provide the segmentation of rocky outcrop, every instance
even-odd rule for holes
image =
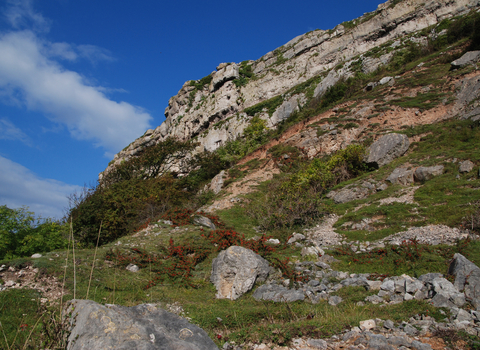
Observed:
[[[385,165],[389,163],[395,159],[401,156],[407,151],[410,144],[407,136],[402,134],[390,133],[391,134],[384,135],[371,145],[368,151],[368,155],[365,161],[369,164],[378,168]]]
[[[409,185],[413,183],[414,181],[414,171],[410,169],[400,167],[395,169],[394,170],[389,176],[386,180],[394,184]]]
[[[70,315],[71,332],[68,339],[68,350],[115,349],[122,350],[133,349],[154,350],[158,349],[213,350],[219,349],[201,328],[174,314],[158,308],[152,304],[144,304],[131,307],[112,305],[102,305],[90,300],[72,300],[68,306],[66,314]]]
[[[223,251],[213,260],[212,267],[211,281],[215,286],[217,290],[216,297],[220,299],[226,298],[227,299],[236,300],[245,293],[252,289],[255,283],[265,281],[269,274],[270,270],[269,263],[264,259],[250,250],[239,246],[232,246]]]
[[[308,102],[305,89],[315,88],[314,96],[319,97],[331,86],[340,79],[348,78],[359,66],[363,72],[372,72],[382,64],[388,63],[393,54],[390,49],[402,48],[404,36],[435,24],[443,19],[468,12],[472,8],[478,6],[478,0],[433,0],[426,3],[422,0],[412,0],[395,3],[391,0],[378,6],[377,10],[353,21],[353,26],[347,28],[340,25],[329,31],[316,30],[297,37],[284,45],[254,61],[244,62],[240,65],[235,63],[219,65],[216,71],[201,80],[186,82],[175,97],[171,98],[165,111],[166,120],[154,130],[150,130],[116,155],[110,167],[138,153],[142,148],[159,142],[170,136],[183,140],[191,139],[195,137],[199,144],[196,152],[214,150],[227,141],[235,139],[241,135],[248,124],[252,113],[245,113],[246,109],[275,97],[274,111],[261,111],[256,113],[272,128],[285,119],[294,111]],[[378,58],[363,54],[375,47],[389,43],[393,42]],[[423,37],[416,40],[423,43],[427,38]],[[438,33],[432,32],[432,36],[436,37]]]

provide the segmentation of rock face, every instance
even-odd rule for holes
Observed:
[[[144,304],[131,307],[127,307],[112,305],[104,306],[89,300],[72,300],[67,309],[67,314],[71,313],[70,322],[72,326],[72,330],[68,340],[68,350],[112,349],[122,350],[139,349],[145,350],[168,349],[203,350],[219,350],[215,344],[201,328],[172,313],[157,308],[151,304]]]
[[[297,91],[291,89],[316,77],[310,88],[315,88],[314,97],[318,97],[339,80],[348,78],[359,65],[365,74],[389,62],[395,52],[386,52],[378,58],[373,58],[363,54],[390,41],[394,42],[390,47],[394,49],[402,46],[402,37],[438,23],[444,19],[464,13],[478,6],[478,0],[437,0],[429,1],[425,4],[425,0],[410,0],[397,3],[390,1],[379,5],[376,11],[365,15],[354,21],[354,26],[349,28],[339,25],[329,31],[317,30],[298,36],[284,45],[254,61],[250,61],[240,64],[232,63],[219,65],[215,71],[199,81],[187,81],[175,96],[171,98],[165,111],[165,122],[153,130],[147,132],[116,155],[110,167],[137,154],[141,149],[171,137],[186,140],[196,137],[199,144],[197,152],[212,151],[227,141],[235,139],[242,135],[252,116],[244,110],[275,97],[279,100],[273,111],[260,110],[256,114],[266,121],[267,126],[272,128],[287,117],[296,109],[307,103],[305,99],[306,91]],[[254,77],[250,78],[244,74],[247,66]],[[393,79],[386,83],[394,83]]]
[[[270,271],[269,263],[264,259],[252,251],[248,249],[238,246],[232,246],[223,251],[213,260],[212,267],[211,281],[215,286],[217,290],[216,298],[225,298],[233,300],[237,299],[245,293],[252,289],[256,281],[262,282],[266,280]]]
[[[402,134],[391,133],[383,136],[375,142],[370,146],[368,155],[366,159],[367,163],[373,165],[371,166],[379,167],[383,166],[389,163],[395,159],[401,156],[407,151],[410,144],[407,136]]]
[[[470,301],[477,311],[480,311],[480,268],[460,254],[456,253],[449,267],[448,273],[456,277],[454,284],[457,289],[464,292],[467,300]]]

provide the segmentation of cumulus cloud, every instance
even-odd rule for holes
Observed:
[[[36,29],[23,29],[29,24],[35,28],[48,28],[47,21],[33,10],[31,0],[9,0],[10,7],[5,16],[16,30],[0,34],[0,99],[10,99],[9,103],[21,104],[32,110],[43,112],[50,120],[65,125],[74,138],[82,140],[89,140],[106,149],[107,155],[116,152],[141,135],[150,127],[151,116],[141,108],[123,101],[119,102],[109,99],[105,94],[105,88],[93,85],[78,73],[67,69],[60,64],[62,60],[86,59],[93,63],[103,60],[111,61],[113,59],[109,51],[92,45],[80,45],[50,42],[42,38]]]
[[[22,142],[28,145],[30,145],[30,140],[28,136],[21,130],[18,128],[11,122],[7,119],[6,118],[2,118],[1,120],[0,118],[0,140],[17,140]]]
[[[28,206],[30,210],[45,218],[50,217],[60,219],[64,216],[64,210],[68,205],[68,201],[67,196],[71,194],[82,190],[81,186],[71,185],[52,179],[45,179],[38,176],[23,166],[10,160],[0,156],[0,184],[0,205],[6,205],[10,208],[17,208],[24,205]]]

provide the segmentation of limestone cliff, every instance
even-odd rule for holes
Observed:
[[[376,70],[380,65],[388,63],[393,54],[392,50],[400,47],[408,40],[419,43],[426,42],[427,36],[407,36],[438,23],[444,19],[463,14],[479,6],[480,0],[390,0],[379,5],[376,11],[366,14],[355,20],[337,25],[332,31],[317,30],[298,36],[284,45],[254,61],[220,64],[214,72],[200,80],[186,82],[175,97],[171,98],[165,111],[166,120],[154,130],[150,129],[115,156],[109,167],[137,154],[142,148],[152,145],[170,136],[183,140],[195,138],[199,144],[196,152],[215,150],[223,143],[241,136],[250,119],[255,115],[265,120],[271,129],[287,118],[297,109],[313,98],[320,96],[340,79],[352,75],[355,68],[367,73]],[[370,50],[378,48],[376,55],[364,55]],[[434,30],[427,35],[431,37],[439,34]]]

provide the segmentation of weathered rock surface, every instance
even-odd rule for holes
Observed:
[[[464,291],[466,299],[472,303],[477,310],[480,311],[480,268],[466,258],[460,253],[456,253],[449,267],[448,273],[456,277],[454,284],[457,289],[461,291]]]
[[[212,230],[216,230],[216,227],[212,221],[208,218],[201,215],[195,215],[193,219],[193,224],[201,226],[206,227]]]
[[[257,300],[265,300],[277,302],[286,302],[303,301],[306,297],[302,291],[294,289],[290,289],[276,284],[264,284],[255,290],[253,297]]]
[[[266,280],[270,271],[269,263],[264,259],[250,250],[239,246],[232,246],[223,251],[213,260],[212,267],[211,281],[215,286],[217,290],[216,298],[225,298],[233,300],[237,299],[245,293],[252,289],[256,281],[262,282]]]
[[[456,69],[461,68],[467,65],[477,63],[480,59],[480,51],[472,51],[465,53],[463,56],[456,60],[452,62],[451,63],[451,69]]]
[[[459,172],[462,173],[467,173],[473,170],[474,166],[474,163],[469,160],[464,160],[466,161],[461,162],[459,168]]]
[[[442,175],[444,171],[444,166],[442,165],[437,165],[439,166],[423,167],[418,167],[415,171],[414,176],[415,180],[419,182],[423,182],[428,180],[436,176]]]
[[[216,194],[218,194],[221,190],[223,186],[224,183],[225,171],[223,170],[218,174],[211,180],[210,184],[207,189],[212,191]]]
[[[407,136],[402,134],[390,133],[391,134],[384,135],[370,146],[368,155],[366,159],[366,163],[373,165],[371,166],[379,167],[383,166],[389,163],[395,159],[403,155],[407,151],[410,144]]]
[[[126,307],[114,305],[101,305],[90,300],[72,300],[67,309],[67,314],[71,313],[70,322],[72,329],[68,341],[68,350],[112,349],[125,350],[135,349],[150,350],[163,349],[208,350],[219,349],[201,328],[174,314],[158,308],[151,304],[144,304],[131,307]]]
[[[394,184],[409,185],[413,183],[414,181],[414,171],[410,169],[400,167],[395,169],[394,170],[389,176],[386,180]]]

